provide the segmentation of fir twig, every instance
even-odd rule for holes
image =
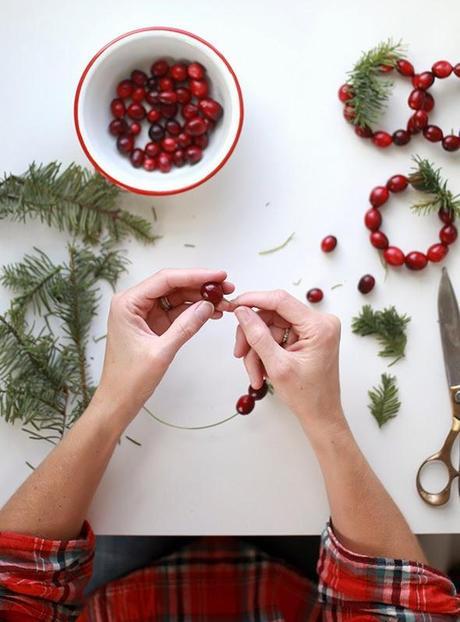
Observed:
[[[368,393],[370,401],[369,408],[373,416],[376,420],[380,428],[391,419],[397,416],[401,405],[399,400],[398,389],[395,377],[384,373],[381,376],[381,383],[378,387],[373,387]]]
[[[381,347],[379,352],[379,356],[394,359],[389,365],[392,365],[405,356],[405,351],[407,340],[406,329],[410,319],[407,315],[399,315],[394,306],[392,306],[379,311],[374,311],[370,305],[364,305],[359,315],[352,319],[352,332],[361,336],[374,335],[377,339]]]
[[[413,159],[415,163],[414,172],[408,176],[410,184],[417,190],[430,196],[426,200],[418,202],[411,206],[412,210],[420,214],[428,214],[441,209],[447,212],[452,216],[460,217],[460,195],[454,195],[447,187],[447,181],[441,177],[441,168],[435,169],[433,163],[418,156],[414,156]]]
[[[296,232],[292,232],[284,242],[277,246],[273,248],[265,250],[259,252],[259,255],[266,255],[274,253],[279,251],[285,248],[293,238]]]

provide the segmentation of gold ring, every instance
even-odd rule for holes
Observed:
[[[287,342],[290,334],[290,328],[286,328],[283,335],[282,340],[280,345],[282,346],[286,345]]]
[[[170,311],[173,307],[170,302],[167,296],[164,296],[159,299],[160,308],[161,307],[165,312]]]

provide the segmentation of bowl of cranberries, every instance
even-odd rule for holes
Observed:
[[[146,195],[164,195],[181,193],[204,183],[220,170],[233,153],[241,133],[244,111],[241,90],[234,71],[222,54],[210,44],[194,34],[174,28],[150,27],[123,34],[106,45],[93,56],[80,78],[74,101],[74,118],[78,139],[89,160],[105,178],[128,191]]]

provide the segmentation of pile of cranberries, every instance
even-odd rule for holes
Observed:
[[[142,167],[148,171],[158,170],[164,173],[169,172],[173,166],[182,167],[187,163],[194,164],[200,161],[209,142],[210,135],[223,113],[222,105],[209,96],[210,85],[206,75],[206,69],[198,62],[178,62],[171,64],[166,59],[158,59],[151,65],[150,75],[139,69],[134,69],[129,78],[123,79],[116,87],[116,98],[111,101],[110,108],[113,119],[109,125],[109,132],[116,137],[117,148],[121,154],[129,157],[132,165],[136,168]],[[145,121],[149,126],[148,131],[149,141],[141,148],[136,145],[136,139],[142,131],[142,125]]]

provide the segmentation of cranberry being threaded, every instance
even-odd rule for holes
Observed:
[[[440,231],[439,234],[440,239],[444,244],[449,245],[456,241],[458,234],[457,229],[454,224],[445,225]]]
[[[408,178],[403,175],[398,174],[391,177],[387,182],[386,186],[389,191],[395,193],[403,191],[407,188],[408,184]]]
[[[442,60],[433,64],[432,68],[432,72],[437,78],[442,79],[446,78],[452,73],[453,67],[448,61]]]
[[[385,260],[388,264],[396,267],[405,264],[405,257],[403,252],[398,247],[390,246],[385,249],[383,255]]]
[[[345,83],[339,88],[338,93],[338,97],[341,102],[344,103],[353,98],[354,95],[353,90],[350,84]]]
[[[389,241],[387,237],[383,232],[379,231],[373,231],[370,235],[370,241],[372,245],[376,248],[380,250],[386,250],[389,246]]]
[[[426,267],[428,260],[426,255],[418,251],[412,251],[406,255],[405,262],[407,267],[412,270],[416,271],[424,269]]]
[[[433,125],[428,125],[424,128],[423,133],[425,137],[425,138],[431,142],[438,142],[442,140],[443,138],[443,132],[440,127]]]
[[[256,401],[264,398],[268,391],[268,386],[265,380],[264,380],[262,385],[259,389],[255,389],[250,385],[248,388],[248,394],[253,397]]]
[[[380,227],[382,223],[382,218],[381,214],[379,210],[375,208],[370,208],[366,213],[364,218],[365,226],[371,231],[377,231]]]
[[[362,294],[366,294],[368,293],[374,288],[375,284],[375,279],[372,275],[368,274],[362,276],[359,281],[358,284],[358,289]]]
[[[375,145],[381,148],[385,148],[391,145],[392,143],[392,137],[389,133],[382,131],[378,131],[373,134],[372,140]]]
[[[337,239],[336,237],[332,235],[327,235],[321,242],[321,250],[326,253],[332,252],[335,249],[337,245]]]
[[[236,404],[236,409],[239,414],[243,415],[247,415],[251,413],[254,408],[255,404],[255,400],[253,396],[248,394],[241,396],[238,400]]]
[[[432,262],[437,263],[443,260],[447,254],[449,249],[447,245],[441,243],[437,243],[430,246],[427,251],[427,256],[428,260]]]
[[[221,283],[217,282],[205,282],[201,287],[200,291],[202,298],[211,302],[215,306],[219,304],[223,300],[224,294],[223,288]]]
[[[381,206],[388,200],[389,196],[389,192],[387,187],[383,186],[376,186],[371,192],[369,198],[371,205],[376,208]]]
[[[319,288],[313,288],[309,290],[308,290],[306,294],[306,297],[309,302],[314,304],[318,303],[322,300],[324,296],[323,291]]]
[[[141,167],[144,161],[145,155],[144,151],[142,149],[136,148],[131,152],[130,156],[130,160],[132,164],[135,168],[137,168]]]
[[[392,136],[393,141],[395,145],[400,146],[406,145],[409,141],[410,141],[411,137],[410,133],[406,130],[401,129],[396,131],[395,131]]]
[[[130,154],[134,147],[134,137],[131,135],[121,135],[117,140],[117,148],[121,153],[126,154]]]
[[[443,148],[447,151],[452,152],[457,151],[460,147],[460,139],[458,136],[451,134],[452,135],[447,135],[443,137],[442,144]]]

